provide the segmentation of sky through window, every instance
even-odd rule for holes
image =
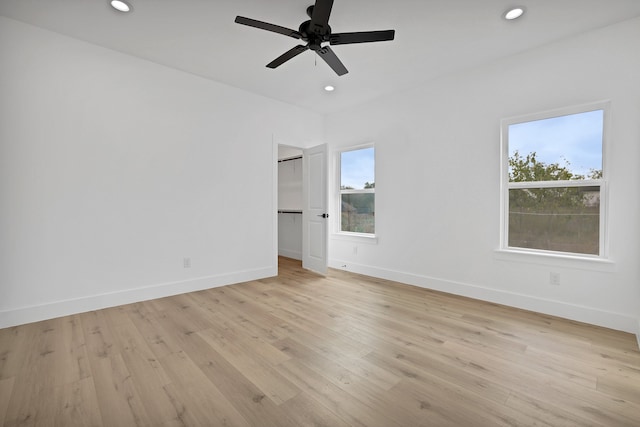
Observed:
[[[371,147],[367,148],[349,151],[341,152],[341,188],[349,187],[353,189],[364,189],[364,183],[375,183],[375,171],[374,148]]]
[[[509,157],[512,157],[517,150],[522,157],[535,151],[538,161],[548,164],[555,163],[564,166],[569,163],[568,169],[575,174],[588,176],[592,170],[602,170],[602,151],[604,110],[596,110],[580,113],[509,125],[508,133]]]

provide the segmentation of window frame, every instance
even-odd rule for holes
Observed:
[[[335,236],[362,238],[368,240],[376,240],[376,228],[375,214],[377,201],[376,188],[366,189],[355,189],[343,190],[341,187],[342,161],[342,153],[371,148],[374,150],[374,184],[376,179],[377,151],[374,143],[369,143],[360,145],[344,147],[337,149],[335,153],[336,165],[336,204],[335,215],[336,221],[334,222],[335,226]],[[374,220],[374,233],[344,231],[342,229],[342,194],[369,194],[374,194],[374,208],[373,212]]]
[[[592,103],[572,106],[502,119],[500,132],[501,156],[500,162],[501,168],[501,184],[500,201],[501,205],[500,224],[500,251],[569,258],[600,260],[607,260],[609,255],[608,222],[608,192],[607,157],[608,135],[610,127],[610,101],[599,101]],[[509,143],[508,138],[510,125],[588,112],[597,110],[603,110],[602,151],[602,178],[594,180],[585,179],[580,180],[509,182]],[[509,191],[514,189],[541,188],[575,188],[578,187],[599,187],[600,191],[599,234],[599,254],[580,253],[528,248],[509,246]]]

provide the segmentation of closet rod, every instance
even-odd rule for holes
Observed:
[[[294,160],[300,159],[304,158],[301,156],[296,156],[298,157],[294,157],[278,160],[278,163],[283,162]]]

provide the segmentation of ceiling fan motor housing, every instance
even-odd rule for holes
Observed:
[[[329,25],[325,26],[317,25],[312,24],[311,19],[302,23],[299,28],[299,32],[303,41],[308,42],[309,49],[316,51],[320,49],[322,42],[329,42],[331,34],[331,28]]]

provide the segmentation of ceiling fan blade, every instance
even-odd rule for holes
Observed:
[[[274,69],[291,59],[307,50],[308,50],[308,46],[298,45],[286,52],[282,55],[277,58],[267,65],[266,67]]]
[[[393,40],[395,35],[395,30],[385,30],[381,31],[356,32],[344,33],[339,33],[331,34],[329,41],[331,45],[363,43],[385,41]]]
[[[311,21],[310,28],[312,32],[323,35],[328,33],[329,29],[328,23],[331,11],[333,4],[333,0],[316,0],[311,17]]]
[[[277,33],[294,38],[299,39],[302,37],[298,31],[284,27],[248,18],[240,16],[237,16],[235,20],[236,23],[253,27]]]
[[[338,76],[341,76],[349,72],[347,69],[331,49],[329,46],[326,46],[316,51],[321,58],[335,71]]]

